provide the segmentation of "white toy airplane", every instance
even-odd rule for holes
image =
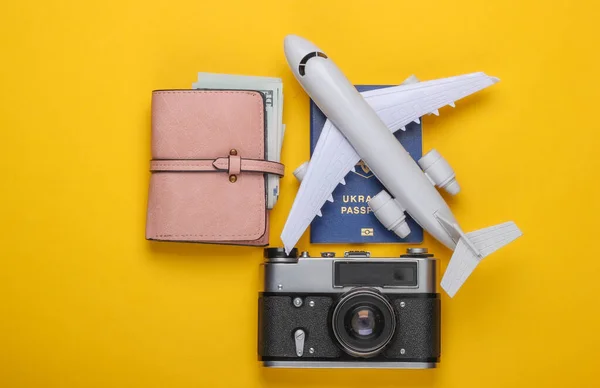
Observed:
[[[307,93],[328,118],[308,165],[298,176],[302,176],[301,185],[281,235],[287,252],[291,250],[339,183],[345,184],[344,177],[362,159],[387,190],[382,191],[370,200],[369,205],[377,218],[385,227],[404,238],[411,232],[405,220],[405,211],[420,225],[439,241],[454,252],[441,282],[442,287],[452,298],[483,258],[520,236],[521,232],[512,221],[469,233],[463,232],[446,203],[434,186],[442,188],[454,196],[460,189],[453,170],[435,149],[425,155],[416,163],[392,134],[426,114],[438,114],[438,109],[447,105],[454,106],[455,101],[496,83],[498,79],[482,73],[476,73],[436,80],[403,85],[359,93],[338,68],[321,50],[307,40],[290,34],[285,39],[284,48],[287,61],[296,78]]]

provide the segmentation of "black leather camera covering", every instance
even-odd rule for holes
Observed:
[[[339,296],[335,294],[328,296],[261,294],[259,300],[258,352],[262,360],[313,360],[366,361],[363,359],[350,356],[339,347],[330,330],[330,310]],[[375,361],[438,362],[440,354],[441,311],[439,294],[386,294],[394,307],[397,319],[396,332],[391,342],[381,354],[366,360]],[[297,357],[293,333],[298,329],[303,329],[306,335],[303,357]],[[302,307],[294,307],[293,302],[295,296],[303,299]],[[314,301],[314,307],[310,307],[310,301]],[[308,353],[310,348],[314,349],[314,353]],[[404,307],[400,306],[404,301]]]
[[[259,301],[259,355],[269,357],[288,358],[288,357],[297,359],[294,337],[294,332],[298,329],[304,330],[306,334],[303,358],[338,358],[342,352],[333,341],[329,331],[328,317],[333,300],[331,297],[303,297],[303,304],[300,308],[293,306],[293,296],[260,296]],[[310,354],[308,349],[314,348],[314,353]],[[310,301],[314,301],[314,307],[310,307]]]

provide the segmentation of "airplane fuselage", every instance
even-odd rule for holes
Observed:
[[[436,218],[436,214],[451,222],[456,223],[455,217],[442,197],[417,164],[365,100],[334,63],[324,55],[311,55],[309,59],[305,59],[311,51],[321,53],[318,48],[303,47],[298,49],[297,53],[286,47],[286,56],[294,74],[309,96],[346,138],[358,154],[391,195],[396,199],[413,219],[439,241],[450,249],[454,250],[456,243]],[[303,50],[305,54],[299,59]]]

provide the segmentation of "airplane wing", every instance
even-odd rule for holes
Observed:
[[[488,87],[499,81],[497,78],[488,76],[484,73],[481,72],[417,83],[403,84],[398,86],[363,92],[362,95],[392,132],[401,129],[405,130],[405,126],[413,121],[418,121],[421,116],[430,113],[439,115],[438,110],[447,105],[454,106],[455,101]]]
[[[306,172],[281,235],[286,251],[289,252],[295,245],[332,192],[339,183],[345,183],[343,179],[359,161],[360,157],[338,129],[327,119]],[[405,130],[405,126],[413,121],[419,122],[421,116],[432,113],[439,114],[437,110],[446,105],[454,106],[454,102],[498,82],[498,78],[490,77],[483,73],[474,73],[465,75],[416,83],[410,77],[407,83],[397,86],[364,92],[361,94],[392,132],[401,129]]]

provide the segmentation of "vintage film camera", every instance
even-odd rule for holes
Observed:
[[[436,291],[437,260],[423,248],[412,248],[398,258],[371,258],[368,251],[347,251],[342,258],[336,258],[333,252],[325,252],[315,259],[304,251],[299,258],[296,248],[288,256],[282,248],[266,248],[263,266],[264,288],[259,295],[258,350],[260,359],[266,367],[309,368],[434,368],[440,357],[440,295]]]

